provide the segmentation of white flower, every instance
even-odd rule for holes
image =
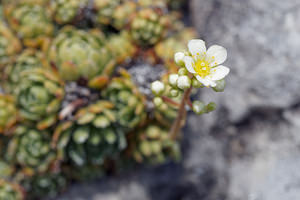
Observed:
[[[179,76],[177,82],[177,87],[183,90],[184,89],[186,89],[190,87],[191,85],[191,79],[186,75],[181,75],[183,76]]]
[[[174,87],[176,86],[178,78],[179,77],[178,74],[170,74],[169,77],[169,84]]]
[[[184,59],[185,55],[183,52],[177,52],[174,56],[175,63],[179,65],[182,65],[180,64],[184,63]]]
[[[230,68],[220,65],[226,60],[227,56],[227,52],[225,48],[221,46],[214,45],[207,49],[204,41],[199,39],[189,40],[188,47],[191,56],[185,56],[184,61],[186,69],[191,73],[194,74],[198,81],[204,85],[208,87],[213,87],[217,86],[216,81],[223,79],[227,75],[229,74]]]
[[[164,92],[165,87],[164,83],[161,83],[163,82],[156,80],[158,81],[154,81],[151,85],[151,88],[152,92],[156,95],[158,95],[162,94],[163,90]]]

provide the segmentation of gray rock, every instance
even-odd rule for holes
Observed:
[[[300,80],[298,76],[300,69],[297,59],[300,51],[300,24],[296,22],[300,21],[300,5],[298,0],[277,1],[269,0],[216,0],[212,1],[194,0],[191,7],[194,18],[194,22],[201,35],[206,40],[208,45],[219,44],[227,48],[229,57],[225,64],[231,68],[231,73],[227,80],[227,90],[222,94],[217,94],[208,90],[201,93],[201,98],[207,101],[216,100],[220,108],[209,117],[202,118],[203,124],[202,129],[215,136],[219,136],[214,139],[219,141],[221,136],[222,140],[217,145],[222,146],[225,158],[223,166],[227,167],[224,173],[228,179],[227,198],[231,200],[280,200],[284,199],[295,200],[300,199],[299,183],[300,179],[299,164],[299,141],[300,113],[297,107],[299,100],[299,92]],[[200,123],[192,122],[191,126]],[[212,11],[207,13],[207,8]]]
[[[221,95],[207,92],[203,95],[211,99],[216,99],[229,110],[228,116],[231,121],[237,121],[246,115],[248,111],[255,107],[265,106],[270,107],[283,108],[293,104],[299,101],[300,93],[298,92],[300,83],[298,76],[300,69],[297,59],[300,55],[299,51],[300,41],[300,26],[298,22],[300,19],[300,10],[299,1],[295,0],[280,1],[266,0],[228,0],[220,1],[216,0],[212,1],[194,0],[191,7],[195,16],[194,21],[196,26],[209,46],[213,44],[219,44],[227,48],[228,52],[228,61],[224,64],[231,68],[231,74],[227,80],[228,86],[226,92]],[[207,13],[207,7],[214,7],[212,12]]]

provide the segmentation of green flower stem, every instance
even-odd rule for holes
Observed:
[[[179,131],[182,127],[186,118],[186,113],[185,106],[188,101],[192,90],[192,85],[191,87],[184,91],[183,97],[180,103],[180,108],[179,106],[178,114],[172,126],[170,131],[170,135],[171,139],[175,140],[178,139],[179,135]]]

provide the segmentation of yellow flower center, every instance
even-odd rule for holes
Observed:
[[[205,78],[206,76],[210,75],[211,71],[211,67],[210,67],[208,62],[206,60],[202,59],[197,59],[194,63],[193,67],[196,72],[201,78]]]

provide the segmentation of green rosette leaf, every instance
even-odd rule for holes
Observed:
[[[14,92],[17,100],[17,105],[20,111],[20,116],[25,120],[32,123],[36,123],[37,128],[41,130],[45,129],[55,124],[60,106],[65,94],[64,89],[64,85],[57,74],[49,69],[37,68],[32,69],[23,71],[20,75],[20,81],[16,88]]]
[[[20,41],[4,23],[1,19],[0,26],[0,68],[2,68],[13,60],[15,55],[19,53],[20,52],[22,47]]]
[[[45,3],[39,0],[26,0],[22,1],[12,1],[5,3],[4,7],[5,13],[6,18],[10,26],[17,34],[23,41],[24,45],[31,47],[35,47],[40,46],[44,44],[48,38],[52,36],[54,32],[54,26],[51,21],[51,17],[50,10],[46,8]]]
[[[54,162],[56,157],[56,153],[52,149],[50,145],[51,141],[51,135],[46,131],[41,131],[27,127],[23,126],[18,126],[15,130],[11,139],[8,144],[7,152],[5,156],[7,160],[11,163],[17,164],[21,166],[25,171],[31,172],[43,172],[47,171],[50,167],[50,165]]]
[[[124,131],[117,125],[117,117],[116,113],[113,109],[114,105],[107,101],[101,100],[79,110],[75,116],[76,120],[73,122],[66,122],[59,125],[54,134],[52,140],[52,146],[58,149],[61,161],[70,162],[84,171],[88,168],[94,168],[101,167],[104,163],[106,159],[113,159],[118,157],[120,152],[127,146],[127,144]]]
[[[96,30],[89,31],[79,30],[72,27],[64,27],[60,32],[56,38],[52,42],[48,55],[49,59],[57,68],[62,78],[67,81],[75,81],[80,78],[84,78],[90,81],[91,83],[90,87],[96,87],[99,85],[93,83],[99,81],[99,76],[109,76],[111,73],[115,64],[114,60],[110,51],[106,46],[105,42],[105,38],[101,32]]]
[[[174,160],[179,160],[181,156],[180,147],[178,142],[171,139],[167,130],[163,129],[156,125],[151,124],[146,127],[142,129],[135,133],[136,137],[136,141],[133,152],[133,156],[136,161],[140,163],[144,162],[152,164],[159,164],[163,163],[172,158]]]
[[[18,113],[17,109],[15,105],[15,101],[13,97],[9,95],[6,95],[0,94],[0,133],[5,133],[9,132],[12,127],[16,124],[18,117]]]
[[[145,97],[139,91],[137,87],[133,82],[128,74],[124,71],[123,77],[117,77],[113,78],[107,88],[102,93],[104,97],[115,104],[115,109],[117,113],[117,119],[119,124],[126,129],[129,130],[134,128],[145,122],[147,113],[145,107]]]
[[[51,2],[51,6],[50,6],[54,20],[59,24],[66,24],[72,22],[76,17],[79,13],[81,9],[82,9],[87,5],[88,1],[89,0],[54,0],[52,1]]]
[[[0,199],[3,200],[25,200],[25,196],[23,191],[21,187],[19,185],[8,182],[2,179],[0,179]]]

